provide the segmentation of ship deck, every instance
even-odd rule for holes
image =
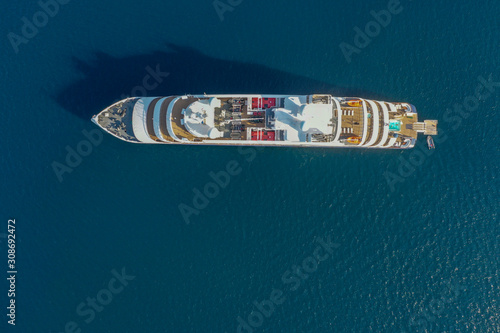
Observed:
[[[138,98],[132,98],[117,102],[104,110],[96,117],[97,124],[101,126],[106,131],[115,136],[131,142],[140,142],[135,137],[133,132],[132,121],[133,108]]]
[[[154,110],[157,103],[162,99],[159,97],[153,100],[150,104],[148,108],[147,113],[146,122],[147,130],[151,138],[156,141],[161,142],[161,140],[155,135],[154,126]]]
[[[224,133],[223,139],[230,140],[247,140],[247,129],[254,128],[265,128],[265,110],[249,111],[246,99],[220,98],[221,102],[221,108],[215,108],[215,124],[218,130]],[[213,140],[208,138],[200,138],[193,135],[189,132],[182,122],[183,116],[182,111],[199,99],[194,97],[189,97],[185,99],[180,99],[176,101],[172,109],[171,121],[174,134],[181,139],[186,139],[190,141],[200,141],[204,140],[208,141]]]
[[[362,137],[363,133],[364,120],[363,113],[363,107],[350,107],[342,106],[341,113],[342,111],[342,122],[340,127],[341,133],[340,139],[343,139],[348,137],[357,136]]]
[[[170,142],[175,142],[175,141],[170,135],[167,128],[167,113],[169,104],[176,98],[174,97],[170,97],[166,99],[165,99],[162,104],[160,108],[160,113],[159,117],[160,123],[160,130],[162,137],[166,140]]]
[[[412,117],[404,117],[400,118],[403,122],[403,126],[401,126],[401,128],[400,133],[405,136],[416,138],[417,138],[417,133],[413,128],[413,124],[417,122],[418,120],[417,116],[416,115]]]
[[[173,107],[171,117],[171,121],[173,130],[176,136],[182,139],[186,139],[190,141],[196,141],[200,139],[191,134],[182,123],[183,116],[181,111],[186,108],[191,104],[199,99],[190,97],[186,99],[180,99],[176,101]],[[163,123],[166,125],[166,122]]]

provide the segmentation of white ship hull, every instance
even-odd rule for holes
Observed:
[[[379,148],[406,149],[414,147],[419,132],[429,135],[437,135],[437,121],[419,122],[415,106],[407,103],[391,103],[359,98],[337,97],[325,94],[307,95],[275,95],[233,94],[229,95],[193,95],[158,97],[133,97],[117,102],[93,117],[92,121],[110,134],[124,141],[135,143],[211,145],[319,147],[344,148]]]

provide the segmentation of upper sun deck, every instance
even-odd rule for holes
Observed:
[[[209,140],[214,143],[234,140],[276,143],[280,141],[301,143],[312,142],[330,142],[335,139],[337,120],[335,116],[337,105],[331,96],[284,96],[246,95],[244,96],[212,96],[182,97],[181,100],[187,101],[181,105],[174,105],[172,113],[181,117],[180,125],[191,134],[191,138],[185,138],[194,141],[203,140]]]

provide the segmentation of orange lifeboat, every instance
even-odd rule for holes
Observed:
[[[362,106],[362,101],[360,100],[351,100],[347,101],[347,104],[352,107],[358,107]]]
[[[357,136],[355,136],[347,138],[347,142],[353,144],[360,144],[361,142],[361,138]]]

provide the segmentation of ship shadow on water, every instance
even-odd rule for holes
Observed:
[[[339,87],[323,82],[256,64],[217,59],[206,55],[192,48],[167,43],[167,50],[118,58],[98,51],[92,61],[84,61],[75,57],[74,62],[76,69],[83,77],[57,92],[55,96],[57,103],[67,110],[84,119],[88,119],[112,103],[128,96],[161,96],[204,93],[211,94],[249,93],[268,94],[297,94],[328,93],[338,96],[359,96],[369,98],[382,98],[374,94],[364,91]]]

